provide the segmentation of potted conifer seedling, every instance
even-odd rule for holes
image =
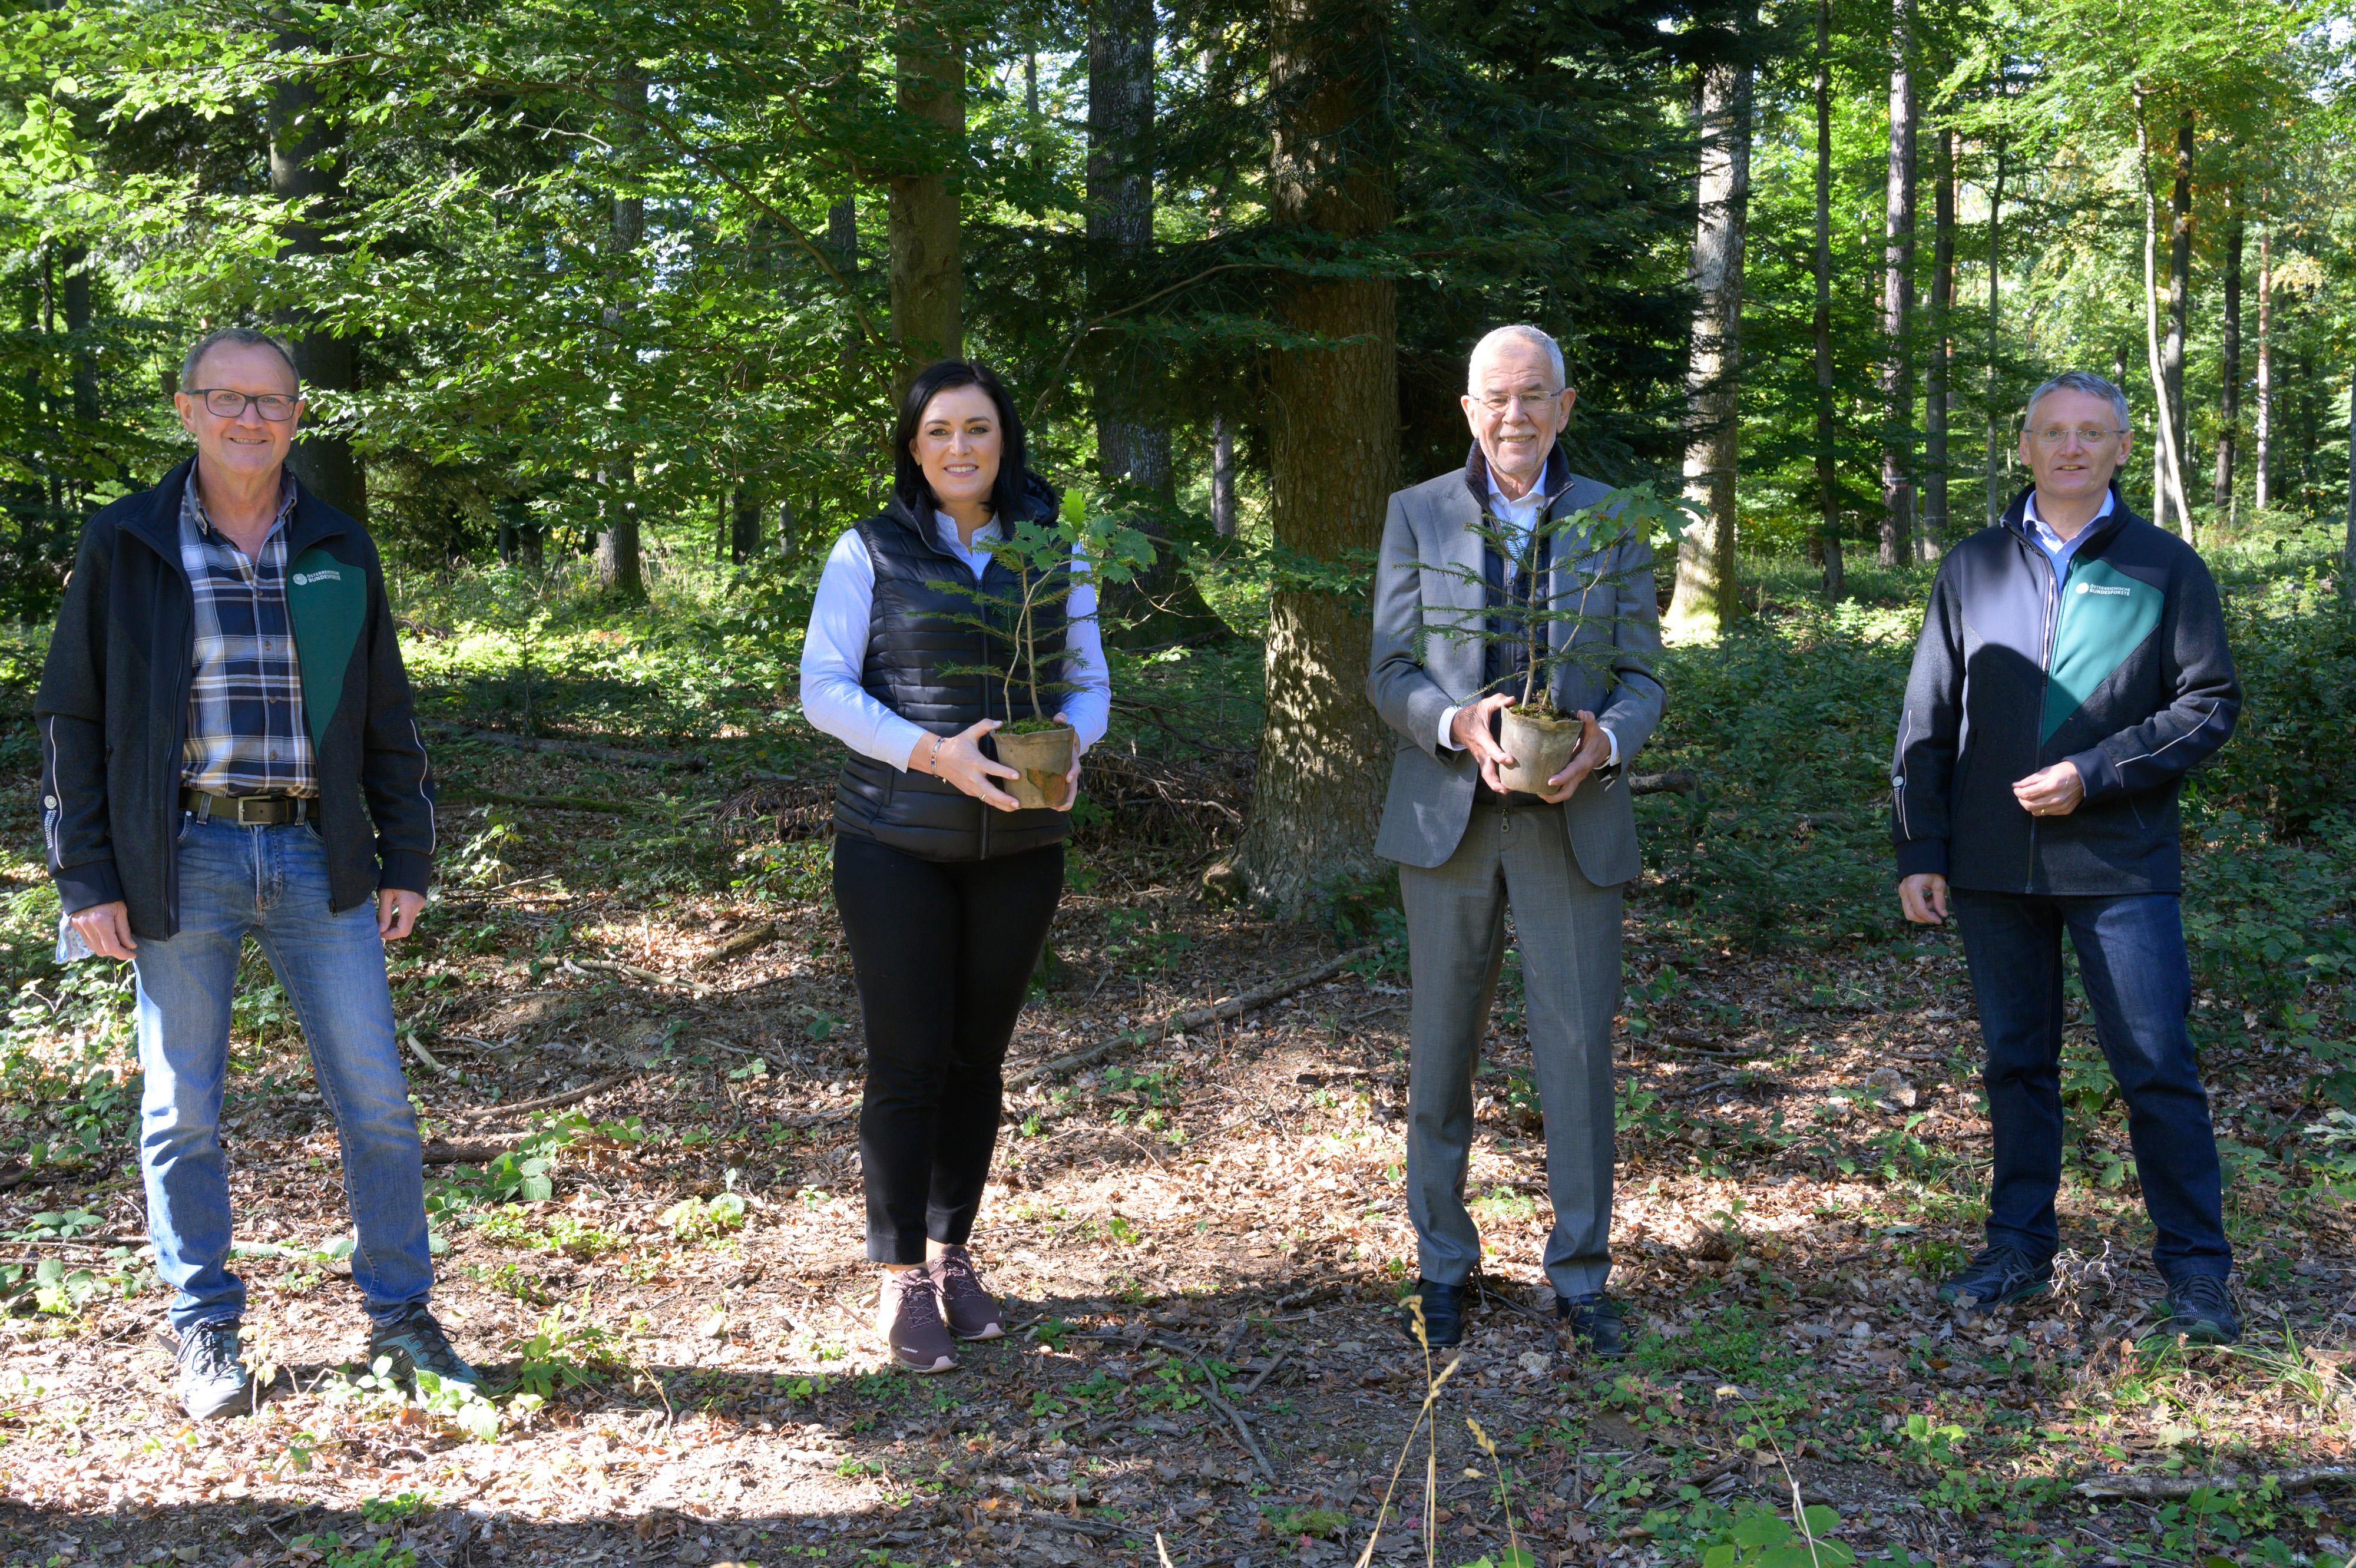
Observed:
[[[1566,665],[1603,662],[1606,682],[1614,648],[1609,640],[1581,644],[1577,637],[1582,626],[1612,624],[1621,617],[1588,611],[1587,598],[1597,587],[1616,586],[1630,573],[1581,569],[1580,561],[1595,559],[1622,541],[1662,532],[1676,539],[1686,525],[1688,505],[1680,499],[1658,497],[1649,482],[1612,492],[1593,504],[1540,521],[1521,534],[1487,512],[1470,530],[1509,565],[1507,598],[1494,615],[1486,603],[1487,581],[1482,564],[1408,563],[1408,569],[1433,571],[1479,587],[1483,602],[1473,611],[1440,611],[1437,625],[1429,607],[1422,635],[1486,647],[1528,645],[1529,655],[1516,700],[1500,713],[1498,744],[1512,762],[1498,768],[1506,790],[1541,795],[1575,756],[1585,728],[1576,714],[1558,713],[1552,700],[1553,672]],[[1577,558],[1557,560],[1556,542],[1585,535]]]
[[[1038,645],[1044,611],[1065,607],[1066,633],[1076,619],[1068,614],[1068,601],[1081,586],[1094,587],[1100,607],[1106,585],[1130,583],[1154,559],[1151,545],[1141,532],[1120,523],[1113,513],[1092,512],[1077,489],[1066,492],[1055,520],[1019,519],[1008,532],[982,546],[1014,579],[1012,587],[994,594],[977,582],[937,582],[930,585],[965,599],[973,607],[952,619],[984,634],[984,649],[995,641],[1008,650],[1005,663],[944,666],[942,674],[971,674],[999,686],[1001,712],[1012,716],[1018,691],[1027,702],[1028,713],[1003,725],[989,736],[997,759],[1021,775],[1001,784],[1025,808],[1061,808],[1076,744],[1076,731],[1052,715],[1053,699],[1077,689],[1079,682],[1043,671]]]

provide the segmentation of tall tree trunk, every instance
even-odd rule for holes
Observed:
[[[1986,463],[1985,486],[1987,525],[1999,525],[2008,503],[2008,458],[2003,439],[2005,425],[1999,416],[1997,362],[2000,345],[2001,294],[2001,210],[2007,170],[2005,140],[1999,131],[1994,145],[1995,171],[1991,190],[1988,227],[1988,292],[1984,390],[1986,408]]]
[[[2343,596],[2356,602],[2356,376],[2351,376],[2349,410],[2350,467],[2347,520],[2343,542],[2340,588]]]
[[[1696,295],[1687,380],[1687,435],[1684,463],[1685,495],[1702,510],[1702,519],[1685,532],[1677,550],[1674,596],[1665,619],[1667,630],[1686,639],[1712,635],[1737,617],[1737,472],[1740,446],[1740,338],[1750,179],[1751,123],[1753,70],[1747,65],[1716,65],[1703,70],[1697,97],[1699,155],[1697,217],[1690,274]]]
[[[1815,379],[1815,472],[1820,519],[1818,533],[1824,565],[1823,591],[1827,601],[1837,601],[1846,591],[1836,466],[1835,382],[1832,329],[1832,276],[1830,203],[1832,177],[1832,97],[1830,48],[1831,0],[1818,0],[1815,89],[1815,130],[1814,365]]]
[[[2191,183],[2195,130],[2190,111],[2184,111],[2178,124],[2171,214],[2168,330],[2163,349],[2167,418],[2170,428],[2172,499],[2185,538],[2191,540],[2196,531],[2183,478],[2190,461],[2184,389],[2186,338],[2189,310],[2189,280],[2192,235]]]
[[[1282,908],[1298,911],[1333,878],[1369,872],[1392,744],[1363,693],[1370,650],[1370,624],[1337,596],[1285,587],[1273,594],[1268,635],[1266,707],[1251,811],[1232,866],[1236,880]],[[1328,562],[1354,547],[1374,549],[1399,473],[1396,288],[1388,278],[1295,275],[1279,306],[1284,325],[1332,346],[1276,353],[1269,367],[1270,514],[1277,543]],[[1376,0],[1276,0],[1270,60],[1276,114],[1269,193],[1273,215],[1336,244],[1382,232],[1393,220],[1387,10]]]
[[[1211,483],[1212,510],[1215,531],[1222,537],[1233,537],[1237,525],[1234,430],[1224,414],[1215,414],[1213,422],[1213,452]]]
[[[2167,415],[2167,383],[2158,327],[2157,238],[2157,204],[2150,176],[2149,145],[2145,89],[2134,88],[2138,162],[2144,209],[2144,305],[2147,358],[2155,406],[2155,425],[2152,521],[2167,527],[2171,493],[2179,499],[2184,492],[2180,456],[2174,445],[2174,424]]]
[[[1909,348],[1912,306],[1915,212],[1915,171],[1918,102],[1912,69],[1915,23],[1914,0],[1894,0],[1885,223],[1882,319],[1885,350],[1882,388],[1886,425],[1882,467],[1882,510],[1879,558],[1885,566],[1912,558],[1913,494],[1910,472],[1912,422],[1912,372]]]
[[[634,454],[627,446],[619,446],[609,456],[601,474],[601,525],[596,542],[595,567],[600,587],[637,603],[646,598],[641,544],[641,521],[636,484]],[[643,71],[630,66],[620,71],[616,87],[616,145],[624,150],[626,178],[635,177],[636,169],[627,167],[628,150],[638,143],[648,83]],[[616,194],[611,200],[608,243],[618,283],[624,262],[642,246],[645,233],[644,199],[637,194]],[[609,330],[621,337],[626,317],[618,306],[608,305],[604,313]],[[616,342],[616,353],[626,353],[626,344]]]
[[[2271,231],[2261,230],[2258,285],[2258,332],[2254,489],[2254,507],[2262,512],[2272,505],[2271,479],[2274,391],[2272,370],[2272,303]]]
[[[58,519],[59,543],[70,546],[79,513],[86,507],[93,482],[112,477],[112,469],[95,448],[99,440],[99,391],[94,348],[91,341],[92,316],[87,246],[75,244],[65,247],[60,259],[63,268],[60,290],[69,343],[71,406],[76,426],[71,489],[77,503]]]
[[[847,197],[830,205],[827,224],[827,243],[839,271],[847,278],[855,276],[860,266],[856,199]]]
[[[1934,193],[1934,234],[1925,410],[1926,456],[1921,540],[1922,553],[1933,557],[1948,544],[1950,532],[1948,454],[1951,352],[1950,333],[1954,303],[1955,208],[1954,130],[1943,124],[1933,131]]]
[[[297,75],[281,81],[273,91],[267,115],[269,176],[273,197],[294,205],[282,229],[281,256],[317,256],[331,252],[324,231],[342,199],[342,126],[322,112],[322,93],[308,78]],[[368,516],[364,467],[353,453],[348,430],[313,423],[289,452],[288,465],[317,498],[364,523]],[[357,391],[358,379],[352,343],[317,327],[316,312],[297,309],[282,313],[299,374],[308,390],[334,392]],[[277,34],[273,47],[283,51],[311,48],[316,41],[299,31]]]
[[[766,513],[765,499],[758,486],[747,483],[738,485],[734,491],[728,538],[728,557],[732,564],[742,564],[760,551],[763,533],[762,522]]]
[[[2220,429],[2211,499],[2222,520],[2230,524],[2235,517],[2234,497],[2241,383],[2242,268],[2244,245],[2244,229],[2238,185],[2231,195],[2223,285],[2224,301],[2221,329],[2221,379]]]
[[[1100,317],[1118,306],[1152,243],[1154,200],[1150,155],[1154,112],[1154,14],[1152,0],[1090,0],[1088,30],[1088,151],[1086,164],[1090,314]],[[1099,471],[1107,480],[1125,480],[1159,495],[1166,493],[1172,478],[1169,428],[1151,419],[1153,356],[1116,349],[1099,356],[1092,390],[1098,424]]]
[[[967,131],[960,41],[916,8],[924,0],[906,0],[900,16],[896,61],[899,111],[937,133],[937,145],[914,167],[896,174],[889,181],[888,210],[890,309],[896,360],[894,396],[926,363],[963,355],[960,197],[947,175],[951,151]]]

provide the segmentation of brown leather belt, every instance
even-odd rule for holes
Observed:
[[[311,811],[313,803],[308,798],[283,795],[216,796],[191,789],[182,789],[181,806],[202,821],[216,818],[247,826],[281,825],[302,822]]]

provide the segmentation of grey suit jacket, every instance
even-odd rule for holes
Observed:
[[[1396,735],[1397,750],[1376,854],[1408,865],[1435,867],[1452,855],[1470,819],[1478,769],[1468,752],[1439,746],[1437,725],[1445,709],[1474,700],[1482,684],[1483,655],[1478,642],[1442,636],[1442,628],[1476,623],[1484,609],[1480,539],[1471,532],[1485,507],[1486,478],[1475,450],[1472,465],[1392,495],[1373,593],[1373,650],[1367,693]],[[1614,621],[1547,627],[1553,648],[1569,640],[1600,645],[1586,665],[1558,666],[1549,684],[1558,711],[1591,710],[1617,741],[1621,767],[1594,772],[1561,808],[1581,874],[1599,886],[1627,883],[1641,869],[1634,818],[1623,772],[1661,718],[1664,691],[1649,662],[1661,647],[1648,542],[1633,539],[1595,550],[1572,538],[1559,542],[1555,572],[1606,573],[1607,580],[1587,589],[1581,613]],[[1547,513],[1552,518],[1592,504],[1610,491],[1599,481],[1569,475],[1558,450],[1548,463],[1547,488],[1569,481]],[[1476,581],[1459,580],[1434,567],[1450,562],[1472,570]],[[1568,607],[1570,585],[1558,582],[1546,590]]]

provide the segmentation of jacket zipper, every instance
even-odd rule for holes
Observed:
[[[2048,697],[2060,610],[2068,575],[2068,569],[2057,575],[2051,559],[2042,547],[2029,542],[2048,575],[2049,580],[2040,657],[2040,696],[2032,723],[2041,727],[2042,714]],[[2034,894],[2040,828],[2040,819],[2031,813],[2029,864],[2025,870],[2023,894]],[[2069,567],[2073,570],[2077,556],[2073,550]],[[2041,754],[2041,741],[2032,757]]]

